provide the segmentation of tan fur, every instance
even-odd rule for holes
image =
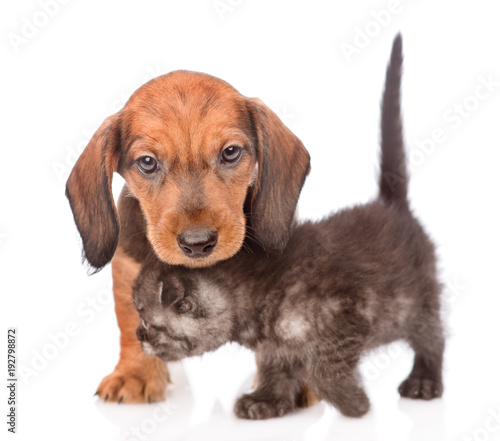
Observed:
[[[113,286],[116,313],[121,334],[120,342],[121,346],[120,359],[113,373],[104,378],[98,388],[97,393],[102,399],[113,402],[136,403],[161,401],[165,399],[166,387],[169,381],[168,371],[165,363],[156,357],[148,356],[142,352],[140,344],[135,335],[135,330],[139,322],[139,317],[132,303],[132,285],[140,270],[140,265],[128,256],[118,247],[112,262]]]

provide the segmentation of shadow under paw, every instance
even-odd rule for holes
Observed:
[[[245,394],[237,400],[234,410],[235,413],[238,418],[256,420],[260,420],[278,417],[281,417],[290,412],[294,409],[294,403],[290,400],[280,399],[273,397],[258,396],[253,394]]]
[[[401,383],[398,389],[401,397],[407,397],[405,398],[430,400],[434,398],[438,398],[442,396],[443,390],[442,382],[434,379],[417,377],[409,377]]]

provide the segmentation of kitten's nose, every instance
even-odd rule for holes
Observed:
[[[186,256],[194,258],[195,257],[205,257],[211,254],[217,243],[218,236],[216,231],[205,229],[197,229],[195,230],[187,230],[177,236],[178,245]]]
[[[143,327],[141,323],[137,328],[136,331],[136,336],[138,340],[142,342],[147,340],[147,331],[144,326]]]

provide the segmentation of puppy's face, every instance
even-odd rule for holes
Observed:
[[[147,236],[157,256],[165,263],[193,267],[209,266],[234,255],[241,248],[248,226],[253,238],[268,251],[280,251],[286,246],[298,197],[309,168],[309,155],[299,139],[288,130],[274,113],[258,100],[244,97],[226,82],[205,74],[177,71],[150,81],[136,91],[121,111],[107,118],[92,138],[73,169],[67,183],[67,194],[83,243],[85,259],[96,269],[102,268],[112,257],[119,241],[120,223],[128,219],[119,219],[111,191],[112,174],[118,171],[125,179],[129,190],[138,201],[145,220]]]
[[[243,208],[248,189],[257,178],[255,138],[249,129],[247,108],[244,99],[230,85],[206,76],[187,76],[174,73],[149,83],[133,95],[122,114],[122,134],[130,142],[122,151],[119,171],[124,177],[132,193],[139,201],[147,223],[147,235],[158,257],[165,262],[193,267],[205,266],[233,256],[241,247],[245,233],[245,219]],[[154,93],[160,86],[163,94]]]
[[[156,270],[146,269],[138,278],[133,291],[134,304],[139,313],[141,320],[136,332],[137,338],[141,341],[142,349],[146,354],[156,356],[166,361],[173,361],[188,357],[202,354],[216,349],[230,340],[233,321],[228,303],[217,287],[196,276],[179,276],[175,274],[162,274]]]

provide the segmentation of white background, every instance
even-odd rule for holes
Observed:
[[[375,15],[390,4],[389,0],[357,1],[143,1],[67,1],[47,18],[39,1],[30,0],[5,3],[0,18],[1,45],[0,276],[2,333],[10,325],[18,328],[19,360],[26,372],[19,386],[18,439],[82,440],[239,439],[300,440],[500,440],[499,200],[500,124],[500,12],[495,1],[463,1],[401,0],[396,13],[383,17],[388,23],[373,25]],[[79,239],[64,192],[65,180],[79,153],[104,118],[119,109],[129,95],[147,79],[175,69],[199,70],[223,78],[247,96],[258,96],[277,112],[306,145],[312,155],[312,171],[298,204],[302,218],[318,218],[337,208],[370,199],[376,192],[380,95],[392,39],[399,29],[404,34],[405,70],[403,85],[404,122],[412,166],[411,205],[437,243],[441,262],[448,340],[445,364],[445,394],[442,400],[415,402],[399,399],[397,387],[411,369],[412,353],[403,345],[387,347],[368,357],[362,368],[373,410],[360,420],[341,417],[336,410],[323,404],[275,420],[260,422],[238,421],[231,412],[236,396],[249,388],[255,367],[252,354],[235,346],[172,366],[174,384],[163,407],[104,404],[92,396],[102,377],[112,371],[119,355],[118,333],[110,290],[110,267],[89,278],[81,264]],[[353,45],[358,28],[372,34],[349,60],[340,49],[343,43]],[[418,142],[431,137],[436,129],[442,131],[437,145],[419,146]],[[490,94],[479,87],[481,79],[494,81]],[[7,389],[1,386],[0,400],[6,413]],[[457,118],[457,106],[465,106],[467,114]],[[2,415],[2,440],[7,428]],[[116,191],[123,182],[115,178]],[[6,336],[0,347],[5,354]]]

